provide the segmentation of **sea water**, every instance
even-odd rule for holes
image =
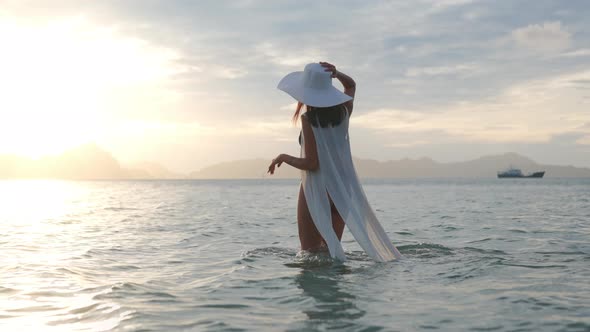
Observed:
[[[590,331],[590,179],[475,179],[369,180],[364,183],[365,191],[385,230],[406,258],[388,263],[371,262],[347,232],[342,240],[349,260],[341,264],[323,256],[298,253],[296,211],[298,180],[143,181],[0,181],[0,331],[425,331]]]

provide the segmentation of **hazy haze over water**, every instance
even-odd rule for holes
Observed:
[[[139,331],[219,331],[230,330],[267,331],[282,330],[407,331],[411,330],[584,331],[590,330],[590,291],[587,286],[590,275],[590,179],[497,180],[433,179],[429,180],[371,180],[364,185],[367,195],[388,234],[406,259],[380,265],[369,260],[346,231],[344,245],[349,261],[336,265],[322,257],[297,257],[298,243],[295,214],[298,182],[293,180],[204,181],[0,181],[0,259],[0,331]]]

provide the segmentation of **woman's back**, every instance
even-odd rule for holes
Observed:
[[[347,108],[343,105],[335,105],[337,106],[318,108],[320,107],[309,107],[309,110],[305,114],[313,127],[318,127],[324,128],[330,126],[334,127],[339,125],[348,115]]]
[[[348,111],[345,105],[337,105],[336,106],[330,107],[321,108],[315,107],[309,107],[307,112],[303,115],[309,122],[313,128],[330,128],[339,127],[348,117]],[[299,139],[299,143],[301,146],[302,141],[300,132]],[[348,131],[347,127],[342,130]]]

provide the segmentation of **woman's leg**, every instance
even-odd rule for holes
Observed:
[[[342,238],[343,233],[345,224],[342,217],[341,216],[331,200],[330,198],[331,208],[331,212],[332,222],[333,228],[339,240],[343,239]]]
[[[301,250],[312,251],[318,251],[322,247],[323,239],[317,229],[310,214],[304,194],[303,188],[301,186],[298,199],[297,216],[299,236],[301,245]]]

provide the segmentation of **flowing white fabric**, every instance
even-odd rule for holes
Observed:
[[[302,184],[308,208],[314,223],[319,232],[325,241],[332,257],[342,261],[346,260],[344,251],[332,227],[330,197],[339,213],[356,240],[368,255],[373,259],[380,262],[390,261],[401,257],[399,251],[395,248],[377,219],[367,199],[354,168],[348,135],[349,118],[347,114],[344,119],[338,126],[319,127],[312,127],[316,143],[319,162],[319,168],[315,171],[302,171]],[[305,158],[305,137],[302,133],[301,156]]]

